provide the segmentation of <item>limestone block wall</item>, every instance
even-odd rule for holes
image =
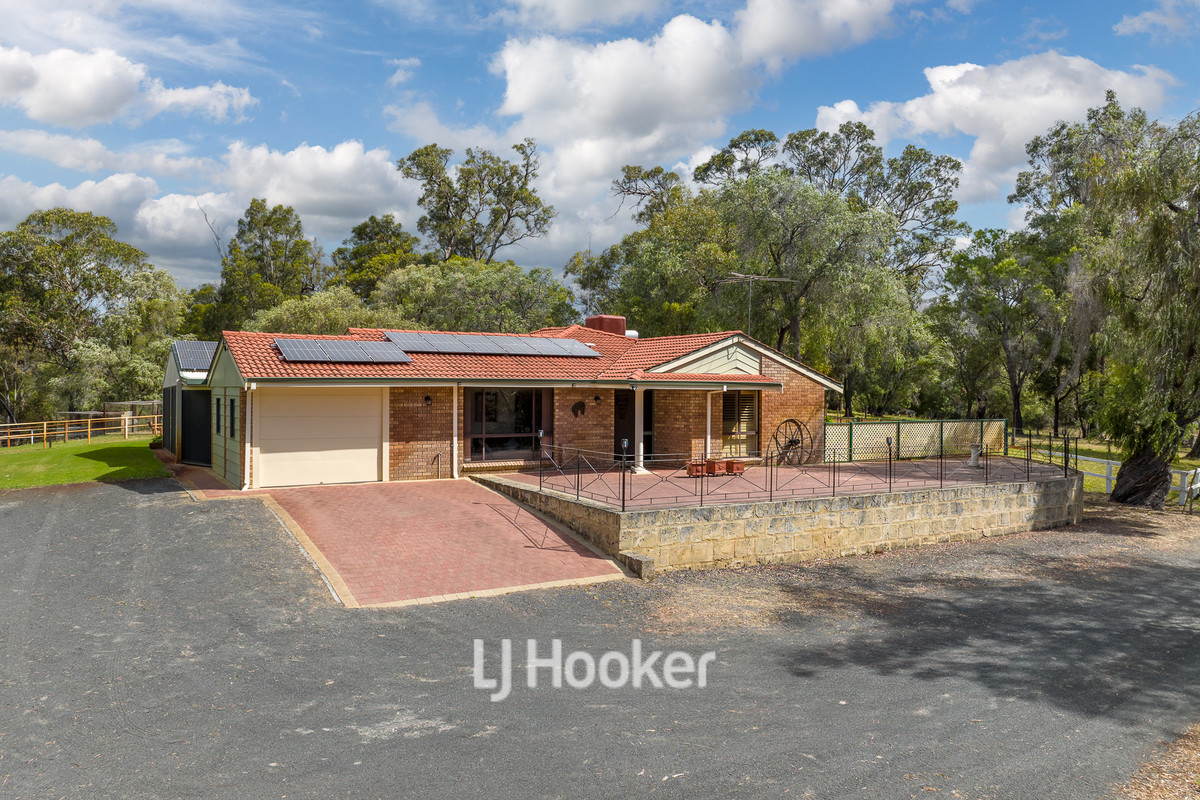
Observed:
[[[508,479],[482,476],[478,479],[558,520],[598,546],[621,559],[638,574],[649,578],[655,571],[746,566],[875,553],[942,542],[963,541],[1078,523],[1082,514],[1082,475],[1036,481],[850,496],[624,512],[554,492],[539,492],[534,488]]]

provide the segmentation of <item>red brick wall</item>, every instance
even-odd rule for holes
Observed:
[[[764,357],[762,361],[762,374],[783,383],[783,393],[764,389],[761,395],[760,418],[760,442],[764,451],[771,449],[771,439],[781,423],[788,419],[795,419],[804,424],[813,440],[812,453],[808,463],[823,462],[824,435],[825,387],[769,358]]]
[[[439,453],[442,479],[452,477],[452,419],[451,415],[454,387],[416,387],[410,388],[392,387],[389,393],[389,471],[391,480],[404,480],[438,478]],[[424,399],[427,395],[433,400],[432,405],[426,406]],[[460,435],[462,409],[460,404]],[[460,448],[460,461],[463,456]]]
[[[610,389],[597,389],[593,387],[580,388],[556,388],[554,392],[554,448],[572,448],[611,453],[613,449],[614,405],[614,392]],[[600,404],[595,403],[595,396],[600,396]]]
[[[682,454],[690,458],[701,457],[705,454],[707,417],[706,391],[664,389],[654,391],[653,427],[655,456]],[[720,449],[721,415],[721,401],[718,393],[714,396],[713,421],[713,448],[717,453]]]

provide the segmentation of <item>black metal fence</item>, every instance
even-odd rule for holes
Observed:
[[[1035,441],[1030,437],[1014,446],[968,443],[963,447],[940,447],[936,453],[919,458],[897,458],[895,441],[886,441],[884,457],[851,461],[835,457],[824,463],[792,466],[770,455],[748,459],[698,459],[686,454],[658,454],[646,457],[638,465],[632,455],[615,456],[609,452],[543,447],[536,476],[538,488],[602,503],[621,510],[721,504],[804,497],[812,498],[1042,479],[1072,473],[1071,454],[1078,455],[1078,440]],[[535,476],[526,472],[523,479],[530,481]]]

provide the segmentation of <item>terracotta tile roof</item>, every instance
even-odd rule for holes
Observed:
[[[322,336],[226,331],[222,337],[244,379],[349,379],[409,381],[418,380],[478,380],[555,382],[644,380],[651,381],[746,383],[778,385],[778,381],[759,375],[711,375],[648,373],[644,371],[738,334],[731,332],[634,339],[576,325],[567,327],[543,329],[526,335],[574,339],[589,345],[602,356],[595,358],[421,353],[407,353],[413,361],[402,364],[291,362],[285,360],[272,340],[279,338],[333,340],[383,341],[384,330],[351,328],[345,336]],[[510,337],[518,334],[484,334]]]

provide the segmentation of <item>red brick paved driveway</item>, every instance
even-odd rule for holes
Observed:
[[[295,488],[267,490],[336,571],[360,606],[469,594],[571,580],[587,581],[622,576],[620,568],[562,531],[509,500],[469,480],[444,480]]]

